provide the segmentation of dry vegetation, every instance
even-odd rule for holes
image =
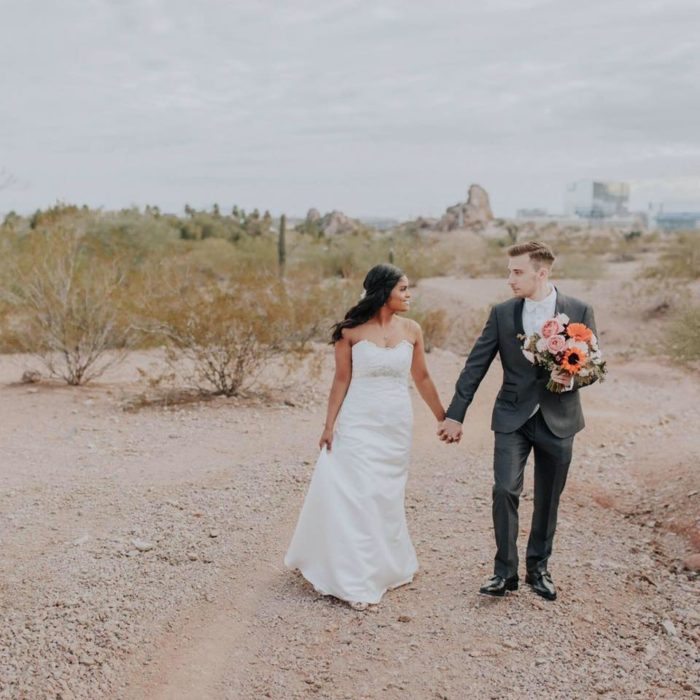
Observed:
[[[668,353],[685,364],[697,360],[698,304],[685,288],[700,277],[700,258],[694,233],[666,236],[614,231],[548,227],[532,231],[509,226],[503,236],[487,237],[464,231],[437,235],[407,227],[383,233],[366,230],[329,239],[300,227],[286,233],[284,276],[278,263],[277,222],[268,214],[246,213],[235,206],[230,214],[186,208],[185,216],[164,215],[155,206],[108,213],[70,206],[58,206],[26,218],[9,214],[0,228],[0,289],[1,351],[30,353],[41,361],[45,375],[76,385],[93,380],[131,348],[163,346],[176,383],[204,395],[234,396],[249,387],[272,356],[301,357],[311,341],[325,341],[330,324],[354,301],[364,272],[378,261],[392,260],[405,269],[413,283],[428,277],[494,277],[503,274],[503,249],[517,238],[536,235],[553,243],[559,255],[555,277],[593,281],[605,278],[611,265],[637,265],[620,300],[647,327],[640,342],[648,351]],[[427,348],[464,349],[478,333],[487,309],[454,320],[442,308],[419,306],[412,314],[424,327]]]

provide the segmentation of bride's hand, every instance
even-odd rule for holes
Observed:
[[[325,427],[320,439],[319,444],[321,451],[325,445],[329,453],[332,447],[333,435],[333,429]]]

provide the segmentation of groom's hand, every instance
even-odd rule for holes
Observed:
[[[556,382],[563,385],[564,387],[563,391],[569,391],[573,389],[574,379],[574,375],[570,373],[563,370],[556,369],[551,372],[551,377],[552,381]]]
[[[458,443],[461,439],[463,431],[461,423],[446,418],[438,427],[437,435],[441,441],[448,443]]]

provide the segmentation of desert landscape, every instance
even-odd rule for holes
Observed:
[[[156,211],[105,213],[57,208],[28,219],[12,217],[2,226],[2,303],[0,513],[3,556],[0,565],[0,697],[16,699],[295,698],[688,698],[700,695],[700,451],[697,361],[699,276],[695,232],[683,235],[516,225],[509,222],[414,222],[392,232],[371,231],[333,216],[320,229],[315,215],[285,230],[282,220],[239,229],[221,212],[194,212],[176,221]],[[495,362],[468,412],[462,444],[448,447],[436,439],[434,421],[413,390],[415,417],[414,453],[407,495],[408,520],[422,569],[414,580],[365,613],[319,595],[281,564],[316,458],[333,363],[326,329],[358,294],[363,271],[386,257],[405,267],[414,285],[415,313],[432,348],[427,361],[444,402],[451,397],[453,385],[490,305],[509,296],[502,271],[507,243],[537,235],[559,251],[557,287],[592,304],[610,371],[607,381],[582,390],[587,427],[577,438],[551,566],[561,597],[549,604],[524,588],[502,600],[476,594],[492,564],[490,411],[501,375]],[[521,511],[521,546],[529,529],[532,489],[530,464]]]
[[[0,700],[700,700],[700,173],[698,1],[618,0],[614,2],[337,0],[251,1],[90,0],[86,3],[37,1],[2,5],[0,172]],[[586,426],[576,437],[560,505],[548,576],[526,583],[526,549],[532,520],[551,533],[543,489],[534,494],[534,457],[526,465],[517,528],[508,514],[498,532],[518,533],[520,588],[501,597],[478,593],[494,572],[492,410],[511,405],[502,428],[514,428],[535,384],[519,369],[509,390],[497,356],[469,407],[459,445],[440,441],[434,417],[442,414],[420,361],[408,386],[414,424],[404,512],[420,568],[412,581],[386,593],[379,604],[360,586],[327,587],[351,602],[321,595],[284,561],[320,454],[331,386],[348,377],[345,359],[336,382],[331,331],[357,305],[381,324],[353,331],[366,347],[349,353],[357,377],[398,377],[407,367],[415,325],[393,317],[395,311],[420,324],[431,377],[444,406],[494,305],[509,299],[508,265],[523,265],[521,295],[547,304],[523,307],[523,330],[554,329],[546,277],[563,293],[587,304],[558,305],[572,320],[547,339],[546,371],[575,369]],[[341,486],[318,501],[342,523],[377,525],[387,559],[361,556],[378,587],[407,579],[415,567],[399,510],[410,436],[406,395],[386,389],[382,399],[354,391],[381,437],[367,440],[364,419],[341,424],[336,455],[358,435],[353,459],[374,446],[382,457],[365,459],[372,500]],[[344,561],[380,538],[312,525],[298,539],[303,558],[314,539]],[[550,432],[562,435],[580,424],[576,395],[541,401]],[[541,443],[558,490],[570,443],[545,435]],[[525,361],[500,332],[507,375]],[[538,362],[545,344],[529,336],[524,357]],[[530,260],[507,252],[527,240],[548,245],[529,247]],[[496,500],[512,507],[514,492],[497,489]],[[353,565],[335,579],[360,579]]]

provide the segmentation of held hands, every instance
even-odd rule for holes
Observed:
[[[446,419],[438,424],[437,434],[440,440],[449,444],[454,443],[459,443],[462,437],[463,431],[461,424],[452,420]]]
[[[333,429],[325,426],[319,442],[319,448],[322,450],[325,444],[328,452],[331,452],[333,437]]]

